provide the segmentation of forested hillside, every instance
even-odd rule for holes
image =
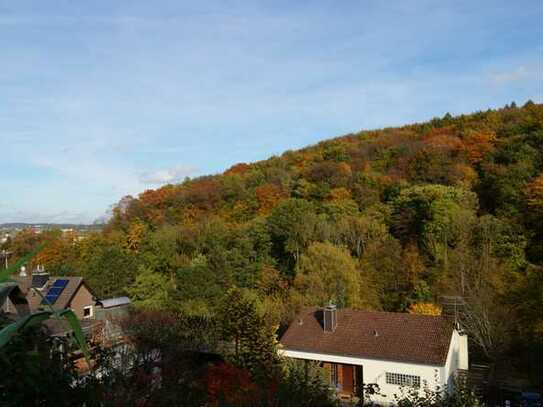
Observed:
[[[228,287],[237,286],[253,291],[269,320],[278,325],[288,322],[301,305],[323,305],[331,300],[344,307],[382,310],[438,313],[441,295],[457,295],[465,297],[470,317],[465,323],[481,356],[492,360],[514,357],[523,372],[537,378],[543,328],[543,106],[528,101],[523,107],[512,106],[455,117],[448,115],[424,123],[351,134],[252,164],[238,163],[220,175],[202,177],[146,191],[136,198],[124,197],[104,231],[74,243],[70,236],[50,233],[37,237],[22,233],[8,245],[20,256],[41,240],[49,242],[35,259],[52,273],[83,275],[98,296],[106,297],[127,293],[140,307],[175,310],[191,314],[212,314]]]

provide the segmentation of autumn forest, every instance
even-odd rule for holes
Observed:
[[[99,298],[128,295],[138,308],[153,311],[167,310],[191,317],[216,316],[233,286],[253,297],[265,322],[280,333],[303,305],[324,305],[331,301],[344,308],[440,314],[443,297],[461,297],[470,317],[463,321],[470,335],[472,357],[487,363],[512,365],[518,377],[541,386],[543,352],[543,106],[530,102],[453,117],[449,114],[427,122],[350,134],[254,163],[238,163],[221,174],[190,179],[121,199],[103,230],[81,240],[53,231],[39,235],[23,232],[4,244],[19,258],[41,247],[31,263],[43,265],[52,275],[82,275]]]

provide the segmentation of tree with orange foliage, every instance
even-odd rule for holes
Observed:
[[[165,219],[164,213],[166,208],[172,205],[173,198],[179,191],[179,186],[167,185],[156,190],[147,190],[138,196],[138,205],[129,205],[128,212],[132,219],[139,218],[154,224],[160,224],[164,223]]]
[[[169,198],[175,193],[176,186],[172,185],[167,185],[162,187],[155,190],[147,190],[140,194],[139,197],[140,202],[146,207],[155,207],[159,208],[164,206]]]
[[[330,191],[328,195],[327,199],[331,201],[338,201],[347,200],[352,198],[352,194],[351,193],[347,188],[341,187],[339,188],[335,188]]]
[[[439,128],[433,129],[429,135],[423,140],[423,143],[431,148],[436,150],[449,151],[458,151],[462,150],[464,146],[461,139],[455,134],[456,132],[454,128],[450,127],[446,128]]]
[[[261,214],[266,214],[274,208],[279,202],[287,197],[287,196],[283,191],[281,187],[275,184],[267,183],[256,188],[256,196],[259,204],[259,208],[258,212]]]
[[[543,174],[541,174],[533,180],[528,186],[525,191],[527,198],[527,203],[530,209],[538,212],[543,213]]]
[[[214,177],[202,177],[185,185],[183,196],[184,199],[187,203],[192,205],[197,208],[207,210],[215,207],[221,197],[220,189],[220,185]]]
[[[64,274],[65,268],[70,266],[73,262],[74,252],[73,248],[76,243],[76,236],[70,232],[69,234],[57,236],[55,238],[47,239],[47,242],[42,249],[36,256],[33,261],[33,264],[43,265],[46,269],[48,271],[53,274]]]
[[[479,163],[484,157],[488,153],[494,149],[494,144],[496,140],[496,134],[493,132],[483,131],[485,132],[468,131],[464,138],[464,142],[465,150],[467,154],[468,158],[471,163]]]
[[[441,315],[442,311],[440,306],[433,303],[422,302],[420,303],[415,303],[411,304],[408,310],[409,313],[414,314],[432,315],[437,316]]]
[[[249,169],[250,171],[251,166],[245,163],[239,163],[234,165],[225,171],[224,175],[241,175],[245,174]]]

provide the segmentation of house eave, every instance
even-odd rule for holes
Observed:
[[[336,354],[328,353],[323,353],[291,348],[281,347],[278,351],[280,355],[297,359],[316,360],[325,362],[338,363],[357,365],[363,365],[366,361],[383,362],[389,362],[403,364],[416,365],[440,368],[444,367],[446,363],[434,363],[408,360],[408,359],[403,360],[379,358],[374,358],[357,355]]]

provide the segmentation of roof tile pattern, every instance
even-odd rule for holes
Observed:
[[[385,360],[441,366],[445,364],[453,329],[453,322],[446,317],[401,313],[379,312],[370,312],[347,309],[338,309],[338,324],[335,332],[325,332],[322,325],[322,310],[314,308],[303,309],[282,337],[280,342],[285,349],[292,350],[326,354]]]

